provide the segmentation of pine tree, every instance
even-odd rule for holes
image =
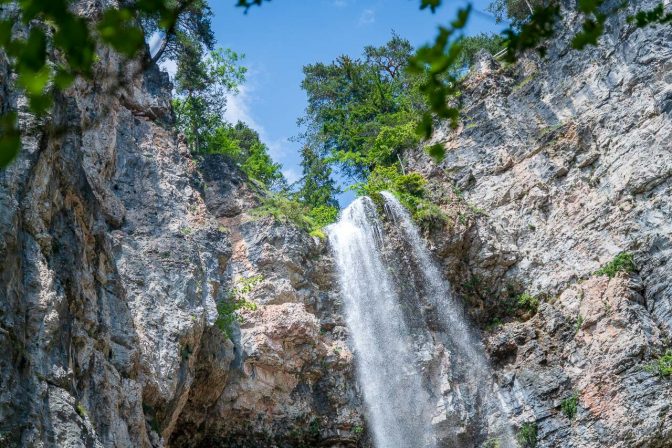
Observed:
[[[302,184],[297,197],[305,204],[311,207],[316,207],[325,206],[338,208],[338,203],[336,196],[339,192],[332,177],[332,171],[328,163],[315,151],[309,146],[304,146],[301,152],[301,164],[303,172]]]

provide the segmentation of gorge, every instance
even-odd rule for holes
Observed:
[[[0,55],[0,107],[17,108],[23,149],[0,176],[0,447],[116,447],[346,448],[672,447],[672,380],[664,368],[672,346],[672,34],[669,26],[634,28],[624,13],[608,18],[600,45],[583,52],[572,50],[568,30],[549,42],[546,59],[531,52],[511,66],[481,53],[465,81],[460,126],[438,123],[431,141],[447,148],[445,159],[436,163],[419,143],[398,154],[404,171],[426,180],[426,196],[445,220],[420,220],[400,203],[400,196],[386,191],[359,196],[319,235],[293,221],[264,211],[270,193],[224,154],[191,154],[184,137],[175,133],[170,78],[153,63],[145,71],[110,50],[100,50],[92,81],[77,80],[43,118],[28,113],[25,96],[14,86],[7,57]],[[111,99],[105,92],[108,73],[120,74],[122,88]],[[80,14],[98,14],[101,2],[83,1]],[[579,27],[571,9],[565,17],[567,30]]]

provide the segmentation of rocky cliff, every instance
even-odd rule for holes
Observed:
[[[101,52],[94,82],[79,81],[58,103],[51,116],[38,120],[25,113],[25,101],[13,91],[5,59],[0,61],[0,105],[19,108],[24,147],[18,160],[0,176],[0,446],[118,447],[201,446],[261,447],[366,446],[370,445],[328,244],[286,224],[253,214],[260,194],[236,167],[218,155],[195,160],[171,130],[170,83],[156,67],[141,72],[111,53]],[[672,447],[672,383],[645,368],[668,347],[672,322],[672,210],[669,204],[672,167],[672,35],[668,27],[634,29],[621,17],[609,22],[601,47],[583,52],[571,51],[566,34],[551,45],[547,59],[528,58],[509,68],[485,58],[468,80],[463,125],[456,131],[441,129],[434,138],[448,147],[447,160],[436,166],[420,149],[404,154],[404,164],[430,178],[430,190],[449,218],[448,223],[428,229],[424,236],[482,334],[506,408],[516,426],[535,422],[540,447]],[[257,304],[228,335],[217,327],[217,303],[225,301],[240,279],[261,276],[248,298]],[[620,252],[633,253],[637,272],[609,277],[592,274]],[[542,298],[537,313],[502,315],[509,296],[526,292]],[[561,410],[563,399],[577,397],[577,414],[571,419]],[[110,96],[107,83],[111,74],[122,77],[122,90]],[[454,385],[446,384],[446,401],[460,405]],[[469,416],[440,423],[449,426],[470,421]]]
[[[672,321],[672,210],[668,201],[672,192],[672,32],[668,26],[639,30],[620,17],[608,22],[600,47],[581,52],[570,49],[568,32],[552,43],[544,60],[531,56],[508,68],[485,56],[469,79],[464,102],[464,122],[457,130],[441,129],[434,138],[447,147],[447,158],[436,166],[419,150],[406,154],[408,167],[431,178],[431,192],[449,216],[449,224],[426,232],[436,256],[443,261],[445,273],[464,298],[474,319],[488,329],[482,334],[501,387],[508,392],[507,405],[519,424],[537,423],[539,446],[590,447],[672,446],[672,383],[646,368],[668,348]],[[536,316],[506,317],[512,297],[526,292],[542,299]],[[594,273],[621,253],[632,253],[637,272],[610,277]],[[575,418],[568,418],[560,406],[568,399],[578,404]]]
[[[6,59],[0,61],[2,107],[19,109],[23,146],[19,159],[0,174],[0,407],[0,446],[32,447],[269,446],[349,446],[365,436],[344,325],[341,321],[325,243],[288,225],[249,215],[259,195],[236,166],[218,156],[196,161],[172,131],[171,86],[167,76],[154,66],[142,71],[138,62],[129,64],[111,52],[100,51],[93,82],[80,81],[59,99],[51,115],[38,120],[27,113],[25,100],[12,89]],[[227,300],[238,279],[261,275],[263,280],[251,294],[259,309],[247,312],[244,323],[235,327],[231,338],[216,326],[216,303]],[[80,1],[81,14],[96,14],[100,6]],[[111,82],[124,87],[110,94]]]

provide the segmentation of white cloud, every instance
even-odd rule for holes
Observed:
[[[292,168],[282,169],[282,173],[285,178],[289,184],[291,184],[297,181],[301,178],[301,175],[294,169]]]
[[[376,18],[376,13],[374,9],[373,9],[368,8],[363,10],[359,18],[358,22],[359,26],[363,26],[371,24],[375,22]]]
[[[227,94],[227,106],[224,115],[224,119],[232,123],[240,121],[244,122],[261,134],[264,132],[263,126],[256,122],[252,116],[251,111],[251,103],[255,100],[252,95],[253,89],[247,85],[243,85],[239,87],[239,92],[235,94]]]

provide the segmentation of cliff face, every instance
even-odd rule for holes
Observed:
[[[621,17],[607,22],[607,31],[600,46],[580,53],[570,48],[568,34],[552,44],[544,61],[531,57],[508,69],[485,57],[470,78],[465,98],[464,123],[458,130],[441,129],[434,138],[447,147],[447,158],[439,165],[434,164],[419,150],[406,154],[408,169],[422,171],[430,180],[432,193],[451,217],[449,226],[427,232],[436,256],[443,261],[445,273],[465,299],[473,318],[491,326],[483,335],[501,387],[509,393],[505,401],[518,422],[537,421],[540,446],[594,447],[599,446],[668,446],[672,441],[670,404],[672,384],[644,367],[668,348],[672,324],[672,209],[668,200],[672,191],[672,32],[668,26],[637,30]],[[538,313],[527,321],[506,318],[504,300],[527,291],[542,298]],[[622,251],[632,253],[638,272],[610,278],[592,274]],[[576,394],[579,412],[570,420],[561,411],[561,401]],[[497,327],[497,317],[508,323]]]
[[[163,446],[369,446],[361,399],[328,244],[288,225],[253,216],[259,195],[235,166],[215,155],[196,161],[171,131],[170,84],[155,67],[143,72],[105,51],[96,69],[95,83],[79,82],[58,101],[52,116],[38,121],[23,111],[20,116],[24,147],[18,160],[0,175],[0,429],[0,446],[158,447]],[[670,446],[672,383],[643,368],[668,346],[672,324],[672,211],[670,204],[672,161],[672,35],[668,27],[635,30],[620,19],[609,22],[602,46],[583,52],[570,51],[566,35],[553,44],[545,61],[530,58],[509,69],[485,59],[470,80],[465,100],[465,123],[458,131],[442,130],[435,137],[449,148],[446,160],[437,167],[419,150],[404,155],[406,165],[431,179],[431,192],[450,217],[449,224],[426,232],[431,248],[476,322],[492,322],[507,295],[526,291],[544,298],[535,316],[504,318],[505,324],[482,333],[504,402],[516,425],[537,421],[539,446]],[[444,407],[436,411],[456,418],[439,422],[440,429],[466,447],[481,429],[465,427],[475,421],[478,404],[461,400],[459,384],[469,372],[446,372]],[[248,298],[258,305],[228,337],[216,325],[216,303],[226,298],[241,277],[262,276]],[[592,273],[622,250],[633,253],[638,272],[609,279]],[[7,63],[0,60],[0,106],[25,108],[25,102],[9,87]],[[404,247],[390,221],[391,257],[405,267]],[[560,401],[577,393],[578,413],[571,421],[560,410]],[[431,347],[425,352],[428,369],[434,372],[447,354]],[[122,77],[123,90],[111,96],[106,93],[111,74]],[[422,308],[431,328],[432,311]],[[416,297],[423,284],[406,295]]]
[[[221,157],[195,161],[171,130],[170,82],[155,66],[145,71],[103,51],[92,83],[80,81],[61,98],[51,116],[38,121],[25,112],[25,101],[11,89],[6,61],[0,61],[2,107],[19,107],[24,148],[18,160],[0,175],[0,411],[0,446],[141,447],[209,445],[217,441],[232,446],[309,446],[319,441],[327,446],[354,445],[362,436],[358,397],[352,377],[352,355],[348,350],[324,243],[288,225],[246,216],[257,204],[257,195],[239,170]],[[226,298],[238,278],[259,274],[264,278],[250,298],[260,305],[256,312],[248,312],[241,330],[235,330],[231,341],[216,325],[216,303]],[[81,2],[82,10],[93,14],[100,7]],[[107,88],[115,81],[124,87],[110,96]]]

